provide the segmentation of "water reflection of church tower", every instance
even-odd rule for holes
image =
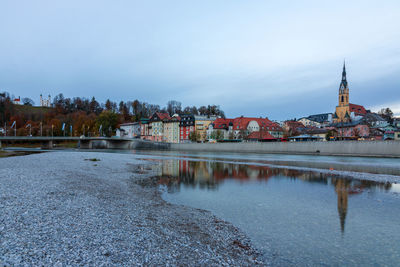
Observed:
[[[335,190],[337,194],[337,202],[339,217],[340,219],[341,231],[344,232],[346,215],[347,215],[348,205],[348,191],[349,183],[347,180],[338,178],[340,179],[334,179],[333,182],[335,185]]]

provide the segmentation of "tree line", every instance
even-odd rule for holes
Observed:
[[[95,136],[99,134],[109,136],[113,134],[118,125],[127,122],[136,122],[143,118],[148,118],[155,112],[166,112],[171,116],[175,114],[181,115],[188,114],[210,116],[218,116],[225,117],[224,113],[218,105],[197,106],[189,106],[182,108],[182,103],[178,101],[174,100],[169,101],[165,107],[140,101],[139,100],[114,102],[108,99],[103,103],[98,102],[93,96],[91,99],[78,97],[69,98],[60,93],[53,98],[52,107],[37,107],[33,106],[33,101],[29,99],[24,99],[23,105],[17,105],[13,103],[13,99],[7,91],[0,94],[0,129],[7,125],[7,135],[13,135],[14,131],[11,126],[15,120],[17,135],[24,136],[30,133],[35,136],[41,135],[46,136],[52,136],[71,135],[75,136],[88,135]]]

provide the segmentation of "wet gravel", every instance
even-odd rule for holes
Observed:
[[[152,266],[244,266],[265,265],[260,260],[260,256],[243,233],[232,225],[217,218],[207,211],[167,203],[161,198],[151,165],[137,160],[134,155],[80,152],[54,152],[18,157],[0,159],[0,266]]]

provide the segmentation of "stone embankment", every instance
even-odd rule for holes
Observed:
[[[393,157],[400,157],[400,141],[347,141],[325,142],[267,142],[263,143],[255,142],[229,143],[204,143],[170,144],[170,150],[193,151],[216,152],[231,152],[254,153],[271,153],[294,154],[306,154],[327,155],[350,156]]]
[[[257,260],[259,256],[243,233],[229,223],[219,220],[207,211],[169,204],[162,200],[158,188],[155,170],[150,165],[137,161],[134,155],[79,152],[52,152],[25,156],[0,159],[0,266],[163,266],[167,265],[192,266],[253,266],[257,264],[264,265]]]

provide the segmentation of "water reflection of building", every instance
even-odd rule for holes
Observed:
[[[349,185],[349,180],[340,178],[338,179],[332,179],[332,183],[335,187],[335,191],[337,195],[337,205],[339,216],[340,221],[341,231],[344,232],[346,215],[347,215],[348,203],[348,195],[350,184]]]
[[[227,179],[231,179],[238,180],[242,182],[254,180],[267,182],[271,177],[279,179],[286,179],[301,180],[308,183],[319,183],[333,186],[337,196],[337,207],[340,223],[341,232],[344,232],[348,208],[349,197],[353,195],[362,193],[365,189],[372,190],[388,190],[392,187],[390,183],[380,183],[372,181],[348,179],[333,175],[329,175],[317,172],[283,168],[275,168],[263,165],[253,165],[238,163],[239,164],[213,161],[195,161],[187,159],[169,159],[164,161],[160,170],[160,183],[168,186],[170,192],[179,191],[181,185],[185,186],[196,187],[203,189],[213,190],[217,189],[219,184]]]
[[[381,183],[373,181],[338,178],[335,177],[330,179],[333,186],[334,185],[337,196],[337,207],[340,221],[341,231],[344,232],[345,228],[345,224],[346,218],[348,211],[348,198],[353,195],[362,193],[365,189],[374,190],[381,190],[388,191],[391,187],[391,183]]]

